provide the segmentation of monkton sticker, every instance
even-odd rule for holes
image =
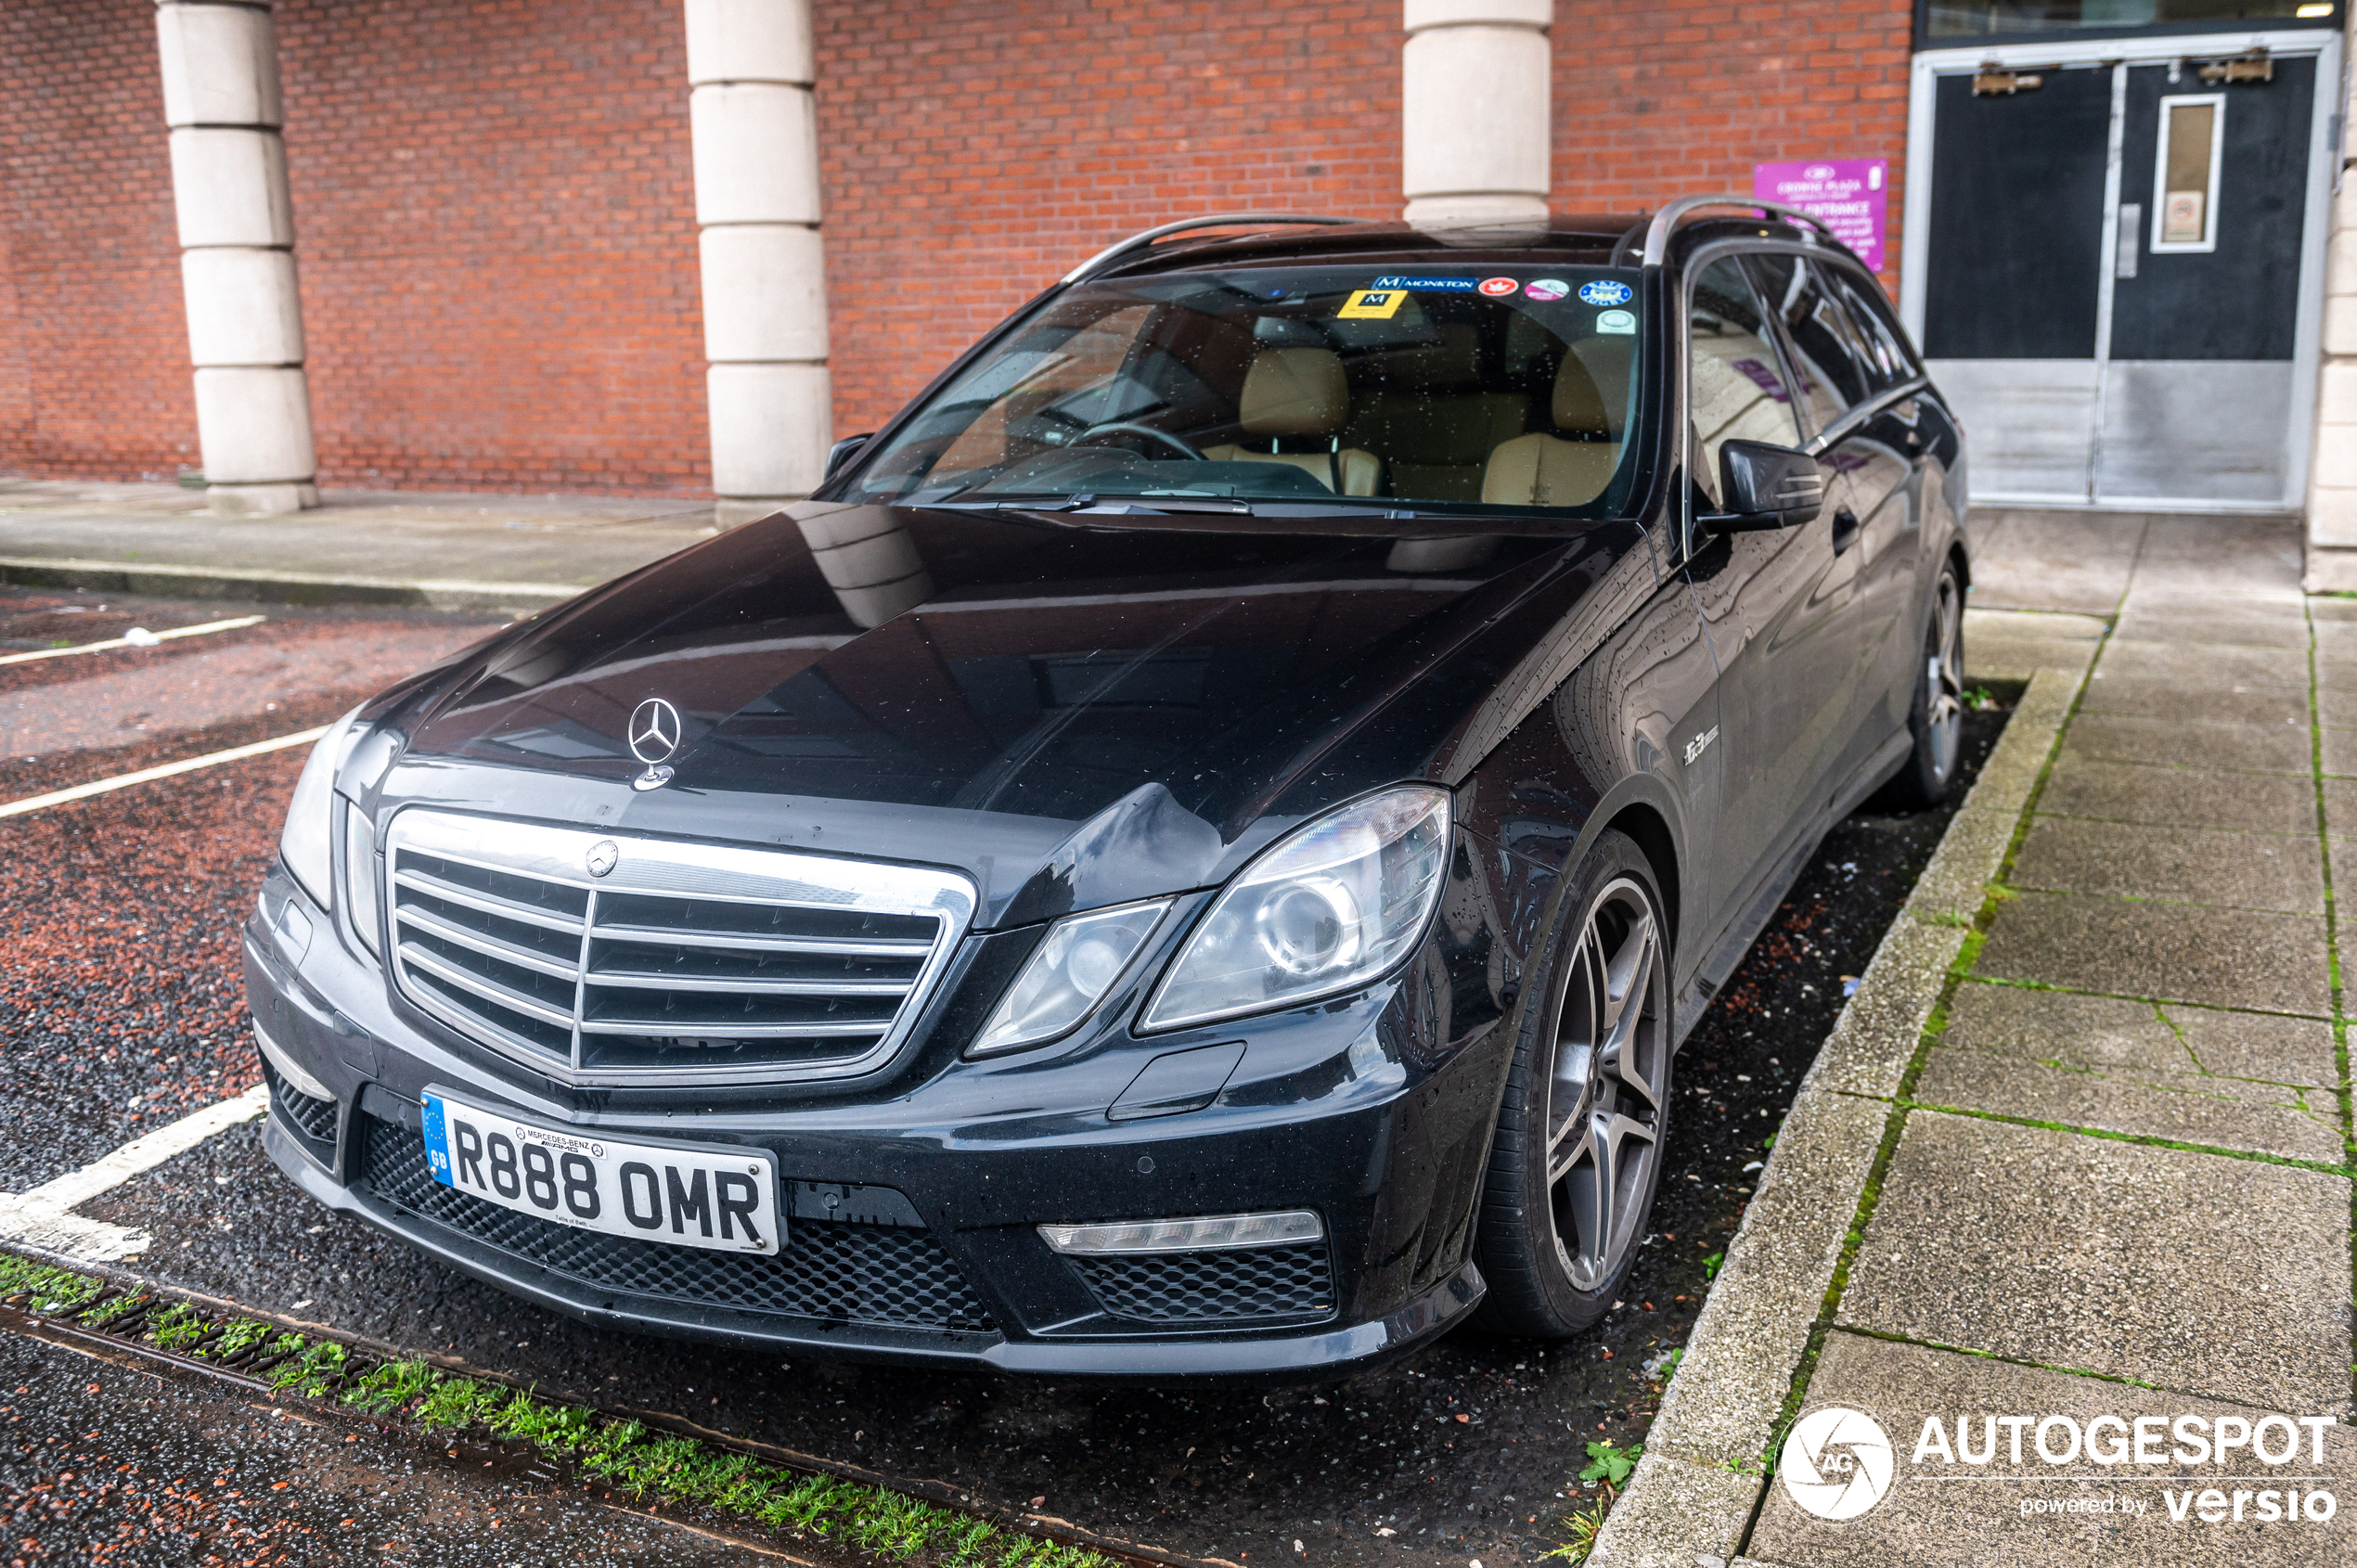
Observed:
[[[1376,277],[1369,287],[1379,290],[1400,289],[1417,289],[1445,291],[1475,292],[1480,288],[1476,280],[1466,277],[1449,277],[1395,276]]]

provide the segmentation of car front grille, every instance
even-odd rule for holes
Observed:
[[[332,1151],[337,1140],[338,1104],[335,1100],[319,1099],[294,1088],[264,1055],[260,1057],[263,1073],[269,1091],[272,1106],[289,1125],[313,1142]]]
[[[879,1065],[904,1036],[973,912],[972,885],[954,874],[805,855],[617,836],[415,809],[397,814],[385,839],[394,976],[409,1000],[472,1038],[571,1082],[746,1081],[845,1075]]]
[[[1323,1242],[1301,1246],[1071,1258],[1106,1313],[1121,1318],[1162,1324],[1230,1323],[1251,1319],[1296,1318],[1330,1315],[1334,1308],[1328,1248]]]
[[[698,1305],[819,1320],[940,1331],[991,1331],[992,1320],[957,1265],[927,1229],[908,1227],[793,1219],[779,1255],[739,1254],[670,1245],[577,1229],[512,1211],[434,1182],[429,1171],[419,1133],[361,1112],[354,1117],[363,1142],[359,1184],[409,1216],[599,1290],[661,1298]]]

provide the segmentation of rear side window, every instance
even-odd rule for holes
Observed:
[[[1769,341],[1761,305],[1739,264],[1731,257],[1709,264],[1694,280],[1688,306],[1689,416],[1694,448],[1694,481],[1716,507],[1719,503],[1719,454],[1723,442],[1736,439],[1795,446],[1800,439],[1791,397],[1778,356]]]
[[[1828,270],[1801,256],[1776,252],[1746,258],[1759,282],[1771,314],[1781,323],[1812,433],[1822,431],[1878,391],[1876,362],[1862,329],[1838,296]]]
[[[1835,274],[1840,291],[1872,359],[1871,379],[1878,392],[1913,379],[1921,372],[1877,286],[1845,271]]]

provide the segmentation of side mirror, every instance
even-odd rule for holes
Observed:
[[[1797,527],[1813,521],[1822,509],[1825,480],[1815,457],[1791,447],[1746,440],[1729,440],[1720,446],[1721,489],[1729,510],[1699,520],[1707,526],[1718,532],[1757,531]]]
[[[874,432],[865,432],[835,442],[831,447],[826,461],[822,479],[831,479],[862,450]]]

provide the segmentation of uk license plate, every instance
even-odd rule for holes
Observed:
[[[437,1182],[494,1204],[576,1228],[683,1246],[776,1255],[784,1239],[774,1162],[764,1150],[699,1149],[626,1141],[542,1127],[429,1091],[423,1099],[423,1138],[430,1172]]]

